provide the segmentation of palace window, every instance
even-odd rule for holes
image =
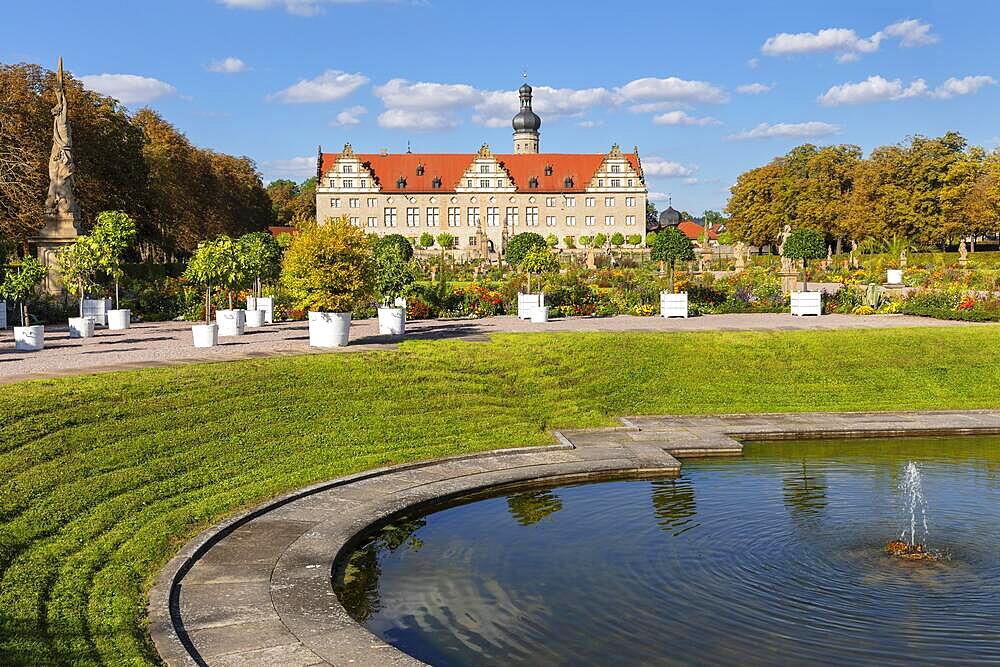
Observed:
[[[566,216],[565,221],[566,226],[575,226],[575,216]]]
[[[568,207],[575,207],[575,197],[574,197],[569,196],[565,197],[565,206]]]
[[[593,216],[586,216],[585,220],[585,224],[588,226],[593,226],[595,223],[595,217]]]
[[[547,176],[552,176],[553,172],[553,168],[551,164],[547,164],[544,168],[544,174]]]
[[[499,207],[487,207],[487,225],[493,227],[499,226],[500,218]]]
[[[588,207],[594,207],[596,204],[596,199],[593,197],[586,197],[585,201],[585,205]]]
[[[422,163],[418,163],[415,170],[417,176],[421,176],[424,175],[425,169],[423,164]]]
[[[396,227],[396,208],[394,207],[384,209],[384,227]]]
[[[625,224],[628,226],[634,226],[636,223],[636,216],[632,215],[627,215],[625,219]]]
[[[470,236],[468,241],[468,246],[473,248],[476,244],[476,237],[472,236]]]
[[[568,188],[572,188],[574,184],[574,180],[571,176],[567,176],[564,180],[564,187]]]
[[[538,207],[526,207],[526,226],[538,226]]]
[[[611,165],[610,171],[613,173],[620,173],[621,169],[621,165]]]
[[[556,217],[554,216],[546,216],[546,225],[550,227],[552,227],[556,226]]]
[[[484,189],[488,189],[490,186],[490,181],[487,179],[481,179],[479,183],[479,187]]]
[[[626,206],[629,207],[634,207],[636,204],[636,198],[634,197],[626,197],[625,202]]]
[[[407,184],[406,178],[402,176],[400,176],[397,180],[396,185],[398,189],[405,189]]]
[[[555,207],[556,205],[556,198],[554,197],[546,197],[546,198],[545,202],[547,207]]]
[[[606,197],[605,200],[605,206],[608,207],[614,207],[615,205],[615,198],[613,197]]]
[[[612,226],[615,224],[615,220],[614,216],[605,216],[605,222],[606,226]]]
[[[330,206],[333,208],[340,208],[340,199],[338,198],[332,198],[330,201]]]
[[[448,207],[448,227],[458,227],[460,224],[460,207]]]
[[[467,179],[467,188],[471,188],[472,186],[472,179]]]
[[[622,187],[621,186],[621,180],[619,179],[611,179],[611,187],[616,188]]]
[[[536,189],[537,189],[538,185],[538,181],[537,177],[533,176],[529,178],[529,188]]]
[[[360,221],[359,217],[350,217],[350,223],[351,225],[356,227],[360,227]]]
[[[352,188],[353,186],[353,180],[351,179],[344,179],[343,182],[343,188]]]
[[[505,182],[501,179],[497,179],[496,186],[497,188],[501,188],[505,187]]]
[[[432,227],[439,227],[439,207],[428,207],[426,210],[427,222],[427,226]]]
[[[349,200],[349,207],[352,208],[358,208],[359,206],[359,201],[361,201],[357,198],[352,198],[350,199]]]
[[[371,198],[367,198],[367,205],[369,208],[373,208],[377,206],[377,198],[369,197]]]
[[[328,187],[333,188],[335,187],[335,179],[333,178],[328,178]]]
[[[353,173],[353,166],[351,165],[343,165],[342,168],[342,173]]]
[[[467,221],[469,226],[474,227],[478,227],[479,221],[480,216],[478,207],[468,207],[467,212]]]
[[[512,226],[518,226],[518,215],[519,215],[517,207],[506,207],[506,221],[507,225]]]
[[[419,208],[415,207],[408,207],[406,211],[406,223],[408,227],[414,227],[418,226],[419,222]]]
[[[633,185],[633,179],[628,179],[627,181],[627,185],[628,187],[632,187]]]
[[[602,179],[598,179],[598,187],[604,187],[604,180]]]
[[[362,188],[363,188],[367,187],[366,183],[366,179],[360,179],[360,183],[359,187]]]
[[[486,164],[482,165],[480,165],[480,173],[486,174],[490,172],[490,165]]]
[[[367,219],[368,223],[367,227],[376,227],[377,225],[377,217],[371,216]]]
[[[435,189],[440,189],[442,184],[442,181],[440,177],[435,177],[432,181],[432,188]]]

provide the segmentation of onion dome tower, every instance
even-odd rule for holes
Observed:
[[[515,154],[529,153],[536,155],[539,151],[539,131],[541,124],[541,118],[532,111],[532,87],[526,83],[519,88],[520,104],[520,110],[512,119],[514,147]]]

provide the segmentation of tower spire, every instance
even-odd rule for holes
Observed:
[[[541,124],[541,119],[532,111],[532,87],[525,82],[519,87],[520,110],[512,119],[514,146],[514,153],[539,153],[539,131]],[[528,72],[524,71],[522,75],[526,78]]]

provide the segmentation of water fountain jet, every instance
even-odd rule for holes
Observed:
[[[899,539],[889,541],[885,547],[887,553],[891,556],[907,560],[937,560],[937,556],[927,548],[926,544],[928,533],[926,510],[927,504],[922,491],[922,483],[920,471],[915,462],[909,461],[905,469],[903,477],[899,485],[899,489],[904,500],[904,510],[908,516],[908,524],[904,527]],[[918,540],[918,529],[922,525],[922,541]]]

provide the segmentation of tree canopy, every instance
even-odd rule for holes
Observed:
[[[519,266],[525,255],[532,249],[539,249],[544,250],[548,248],[544,238],[539,234],[532,232],[523,232],[514,235],[508,240],[503,258],[512,266]]]

